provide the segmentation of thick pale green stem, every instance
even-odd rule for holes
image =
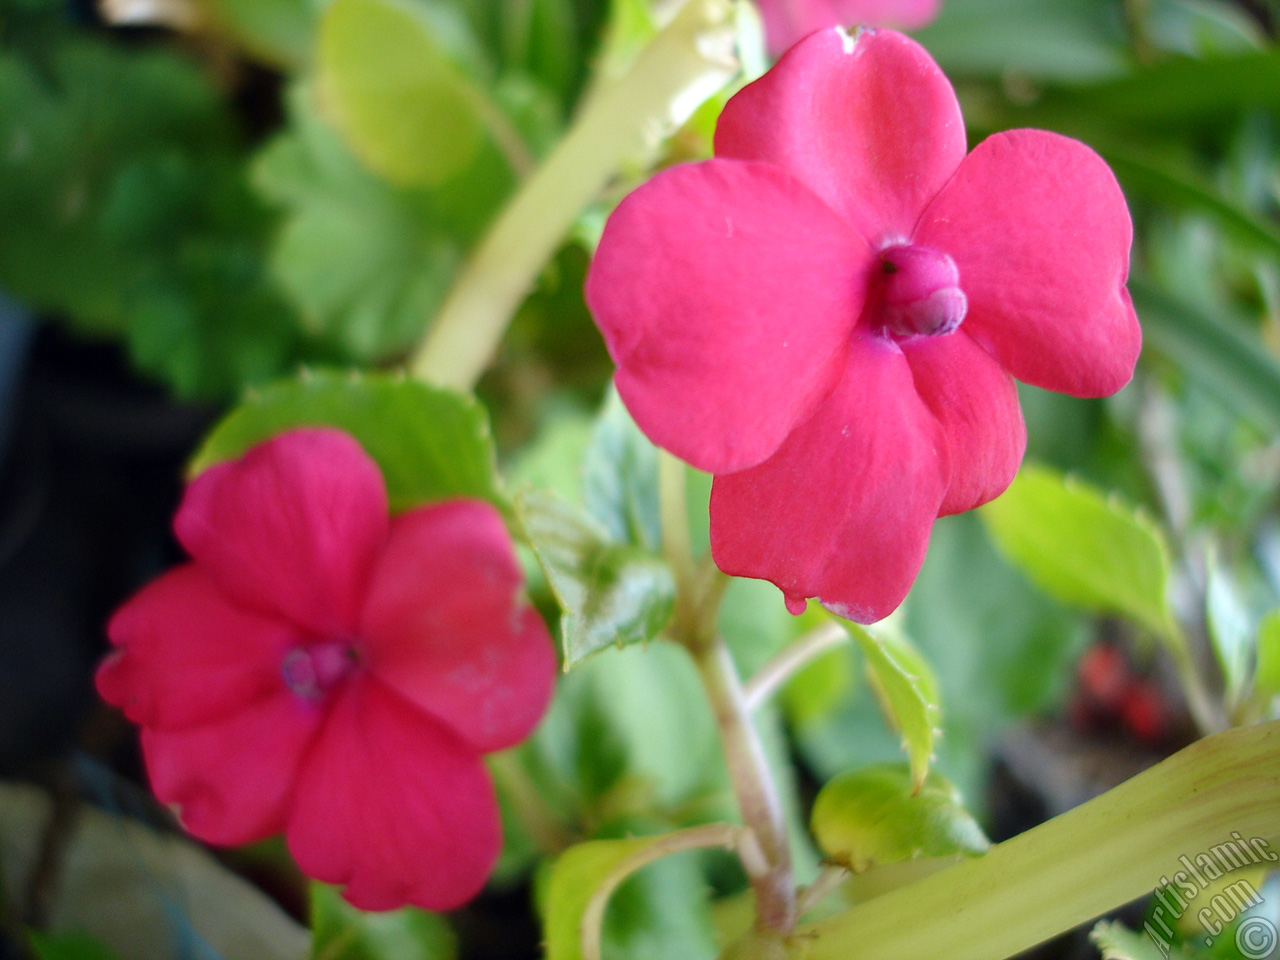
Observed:
[[[408,362],[412,376],[440,385],[464,389],[472,387],[493,356],[509,321],[581,211],[602,192],[623,166],[651,149],[736,73],[732,0],[689,0],[676,16],[646,47],[626,74],[601,86],[551,154],[504,208],[453,286],[418,352]]]
[[[1239,833],[1246,841],[1280,835],[1280,722],[1229,731],[1200,741],[1100,797],[996,847],[984,855],[887,893],[828,920],[800,928],[794,940],[794,955],[809,960],[896,960],[937,957],[949,960],[1001,960],[1154,890],[1164,878],[1186,869],[1179,857],[1192,860]]]
[[[715,637],[710,642],[691,648],[715,716],[729,773],[743,820],[758,845],[758,850],[742,858],[756,896],[757,923],[766,929],[786,933],[795,922],[795,892],[787,833],[780,798],[757,732],[754,726],[731,653],[721,638]]]

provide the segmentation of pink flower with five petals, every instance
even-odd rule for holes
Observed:
[[[312,877],[346,887],[344,895],[356,906],[377,911],[412,904],[429,909],[451,909],[478,893],[497,859],[501,842],[499,814],[482,754],[514,745],[528,736],[548,706],[557,667],[550,637],[539,615],[521,598],[522,574],[501,517],[491,505],[477,500],[448,500],[389,517],[384,480],[375,463],[349,435],[331,428],[293,429],[252,449],[238,460],[210,468],[190,483],[175,520],[176,534],[193,559],[143,588],[116,613],[107,630],[115,647],[96,675],[99,693],[142,727],[142,748],[152,787],[192,834],[215,845],[244,844],[282,831],[299,866]]]
[[[655,443],[715,477],[710,508],[713,559],[728,574],[772,580],[796,612],[812,597],[846,618],[873,623],[899,606],[919,570],[935,517],[969,510],[999,495],[1013,479],[1025,449],[1025,430],[1013,378],[1079,397],[1109,396],[1132,378],[1142,336],[1126,287],[1132,224],[1122,192],[1105,162],[1080,142],[1045,131],[1019,130],[993,135],[968,154],[960,109],[948,81],[921,46],[892,31],[830,29],[809,36],[727,104],[716,129],[715,159],[665,170],[625,198],[608,221],[586,283],[586,297],[617,367],[616,388],[638,424]]]
[[[861,24],[872,27],[888,27],[913,30],[924,26],[936,18],[942,0],[758,0],[769,50],[775,54],[780,53],[811,32],[831,27]]]

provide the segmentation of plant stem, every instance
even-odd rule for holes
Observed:
[[[739,843],[742,835],[741,828],[722,823],[714,823],[685,829],[668,834],[638,850],[615,865],[594,890],[584,909],[581,924],[581,946],[584,960],[601,960],[601,945],[604,914],[613,892],[630,875],[647,865],[674,853],[690,850],[717,847],[732,847]]]
[[[745,684],[744,693],[748,710],[755,711],[795,674],[823,653],[851,640],[849,633],[837,623],[828,623],[802,635],[776,654]]]
[[[757,925],[781,933],[789,933],[795,922],[795,895],[790,852],[780,799],[757,732],[752,721],[732,656],[722,638],[716,636],[708,642],[690,647],[713,710],[731,780],[743,820],[759,846],[758,857],[742,857],[756,896]]]
[[[696,574],[692,553],[686,495],[686,465],[673,455],[664,450],[658,450],[658,477],[662,546],[663,554],[670,566],[682,593],[692,594],[696,586]]]
[[[455,282],[421,346],[407,364],[412,376],[444,386],[465,389],[472,387],[490,361],[509,322],[582,209],[602,191],[624,165],[658,143],[735,74],[733,3],[728,0],[689,0],[670,24],[656,35],[626,74],[600,86],[559,144],[506,205]]]

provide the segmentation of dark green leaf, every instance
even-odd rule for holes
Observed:
[[[325,372],[308,372],[296,379],[280,382],[252,394],[215,427],[193,459],[190,470],[194,475],[215,463],[237,457],[253,445],[290,428],[304,425],[337,427],[353,434],[382,470],[392,509],[398,511],[423,503],[454,497],[473,497],[504,505],[495,483],[493,451],[485,412],[472,398],[392,375]]]
[[[38,960],[116,960],[117,955],[92,936],[80,932],[58,933],[50,933],[32,930],[28,935],[31,946]]]
[[[812,829],[824,856],[858,873],[875,866],[923,857],[946,857],[959,854],[976,855],[984,853],[990,844],[980,827],[964,807],[959,790],[934,771],[918,786],[907,766],[885,764],[841,774],[824,786],[815,803],[812,816]]]
[[[674,605],[675,585],[669,567],[659,557],[630,545],[611,542],[604,531],[572,506],[550,495],[531,493],[520,496],[517,509],[525,530],[563,612],[562,639],[566,668],[611,645],[622,645],[654,639],[669,620]]]

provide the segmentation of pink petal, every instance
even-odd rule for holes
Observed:
[[[527,737],[544,713],[553,692],[557,663],[550,636],[541,618],[521,597],[523,577],[499,511],[481,501],[457,500],[413,510],[394,519],[389,539],[375,569],[360,628],[368,667],[388,685],[439,720],[477,751],[486,752],[510,747]]]
[[[978,506],[1001,494],[1013,480],[1025,452],[1027,436],[1014,380],[963,331],[944,337],[919,337],[903,342],[902,349],[910,365],[918,393],[942,426],[949,452],[950,482],[939,515],[955,514]]]
[[[214,722],[178,730],[143,729],[140,741],[154,794],[163,802],[177,807],[180,821],[189,832],[207,842],[220,845],[237,845],[262,839],[283,829],[301,760],[319,730],[323,712],[287,692],[257,700]]]
[[[440,724],[367,675],[344,688],[333,704],[329,718],[302,771],[287,832],[288,845],[303,872],[322,881],[347,886],[343,896],[360,909],[385,910],[411,904],[430,910],[452,909],[474,896],[482,887],[496,861],[501,845],[499,814],[489,776],[480,758]]]
[[[924,49],[906,37],[888,30],[858,32],[853,37],[836,28],[809,36],[786,53],[770,71],[735,95],[722,112],[716,131],[716,156],[769,162],[789,171],[846,218],[874,248],[909,238],[920,215],[965,157],[966,143],[961,111],[950,83]]]
[[[151,727],[174,728],[206,722],[229,713],[265,695],[284,690],[280,662],[289,648],[303,641],[298,629],[289,623],[247,611],[228,602],[204,571],[190,563],[162,575],[129,600],[113,617],[107,629],[115,648],[98,669],[96,683],[102,698],[121,709],[132,722]]]
[[[715,160],[667,169],[628,196],[610,217],[587,280],[586,298],[618,368],[616,388],[648,438],[702,470],[724,472],[754,465],[771,455],[794,425],[808,415],[833,384],[843,358],[846,339],[862,308],[867,247],[821,201],[781,170],[763,165]]]
[[[241,459],[211,467],[191,482],[175,520],[176,535],[198,564],[205,568],[234,601],[265,613],[283,616],[325,638],[350,634],[355,628],[369,570],[386,536],[388,519],[385,486],[377,466],[352,437],[336,429],[305,428],[289,431],[248,451]]]
[[[885,617],[901,604],[920,566],[947,483],[946,442],[938,423],[915,391],[910,368],[900,350],[887,340],[866,336],[855,341],[843,380],[817,413],[790,436],[774,457],[755,468],[714,478],[711,502],[711,540],[714,559],[721,570],[732,575],[768,579],[781,589],[793,608],[803,598],[815,597],[841,616],[866,624]]]
[[[780,53],[811,32],[835,26],[851,27],[860,24],[873,27],[891,27],[903,29],[915,29],[933,20],[937,14],[940,0],[760,0],[759,4],[770,52]]]
[[[1044,388],[1083,397],[1111,395],[1130,381],[1141,346],[1141,332],[1126,287],[1133,227],[1123,195],[1107,164],[1084,144],[1060,135],[1037,130],[1019,130],[993,135],[976,148],[922,218],[916,241],[948,253],[956,262],[970,306],[964,329],[1018,379]]]

